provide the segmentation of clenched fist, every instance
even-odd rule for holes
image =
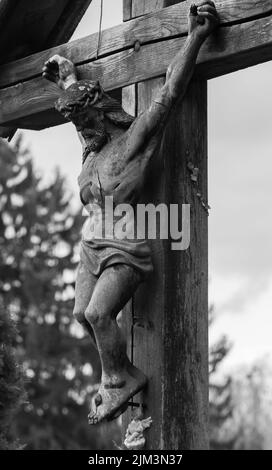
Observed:
[[[210,0],[206,0],[198,4],[192,4],[190,8],[189,15],[189,35],[193,34],[197,35],[200,39],[205,40],[215,29],[219,23],[219,19],[217,11],[214,2]]]
[[[65,90],[71,85],[77,81],[76,69],[73,63],[69,60],[59,55],[55,55],[49,59],[44,65],[42,72],[42,76],[48,80],[56,83],[61,89]]]

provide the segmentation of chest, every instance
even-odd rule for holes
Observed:
[[[143,171],[141,154],[135,155],[132,160],[128,140],[126,134],[117,139],[109,142],[98,154],[87,157],[80,174],[78,180],[80,190],[90,184],[98,188],[107,194],[111,194],[120,184],[130,184],[139,178]]]

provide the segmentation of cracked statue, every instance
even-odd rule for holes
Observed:
[[[129,400],[147,385],[148,378],[130,362],[126,352],[126,342],[116,320],[118,314],[133,295],[138,287],[152,271],[152,255],[146,239],[124,238],[120,226],[114,227],[114,236],[108,236],[104,226],[106,214],[105,200],[111,196],[114,208],[121,204],[136,206],[144,189],[146,177],[151,168],[162,140],[163,132],[175,103],[185,95],[187,87],[192,77],[200,48],[219,23],[215,4],[209,0],[190,7],[188,15],[188,36],[183,49],[178,53],[168,68],[164,86],[160,89],[147,110],[135,118],[125,112],[118,101],[106,94],[98,81],[79,80],[75,66],[71,61],[58,55],[53,56],[44,64],[43,77],[58,84],[60,95],[55,107],[66,119],[72,121],[76,128],[83,147],[82,171],[78,179],[81,203],[88,209],[88,216],[83,228],[80,257],[76,282],[74,317],[87,330],[99,353],[102,367],[102,374],[100,387],[93,399],[89,417],[90,424],[95,424],[118,417],[127,408]]]

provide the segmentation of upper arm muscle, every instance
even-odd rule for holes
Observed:
[[[162,88],[153,100],[149,108],[138,117],[130,129],[131,133],[130,139],[134,152],[138,151],[142,145],[156,133],[161,125],[164,123],[169,113],[171,106],[171,100],[168,89],[168,85],[164,85]]]

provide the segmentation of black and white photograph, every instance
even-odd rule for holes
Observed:
[[[84,451],[82,457],[68,457],[65,464],[89,465],[181,465],[196,451],[272,451],[272,168],[272,0],[0,0],[0,451],[17,451],[7,456],[45,455],[54,462],[52,451]]]

